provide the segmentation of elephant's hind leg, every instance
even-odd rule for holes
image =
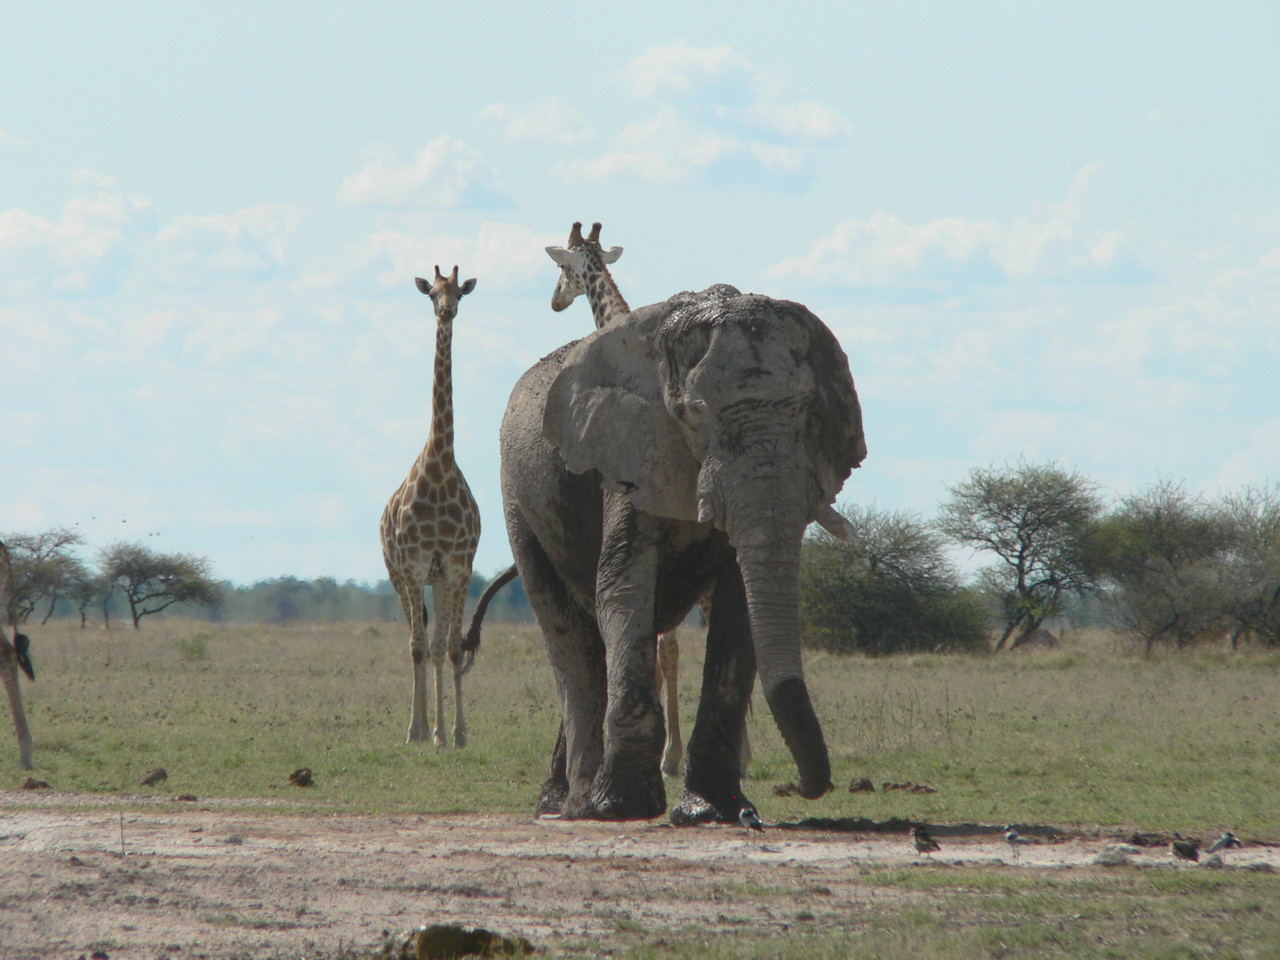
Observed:
[[[664,775],[673,777],[679,775],[683,756],[683,745],[680,726],[678,685],[679,640],[677,632],[673,630],[658,636],[657,645],[657,657],[656,688],[659,699],[663,702],[666,727],[666,738],[662,755],[661,768]]]

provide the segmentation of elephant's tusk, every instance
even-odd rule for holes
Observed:
[[[818,510],[815,519],[822,527],[834,536],[843,541],[853,543],[857,540],[856,533],[850,522],[829,504],[823,504]]]

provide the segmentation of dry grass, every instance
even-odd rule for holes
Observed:
[[[747,789],[770,820],[827,816],[1098,825],[1207,833],[1226,826],[1253,836],[1280,836],[1280,720],[1280,655],[1188,653],[1145,659],[1104,634],[1069,637],[1059,648],[985,657],[909,656],[872,659],[810,654],[806,665],[831,750],[838,790],[817,802],[773,796],[773,788],[794,778],[792,765],[764,708],[749,720],[756,757]],[[370,811],[522,811],[534,803],[558,720],[550,674],[535,630],[498,625],[491,630],[465,688],[472,746],[460,751],[403,743],[408,719],[409,665],[403,628],[360,624],[278,627],[161,621],[108,632],[60,625],[34,631],[39,682],[26,688],[40,778],[64,790],[301,799]],[[681,682],[686,730],[692,722],[702,643],[697,631],[686,630]],[[851,779],[929,784],[936,794],[846,793]],[[312,767],[318,785],[303,793],[285,780],[299,766]],[[136,780],[155,765],[166,768],[170,779],[145,791]]]

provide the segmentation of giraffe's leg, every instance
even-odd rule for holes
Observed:
[[[462,690],[462,671],[463,667],[462,646],[462,629],[466,595],[471,576],[470,565],[461,572],[451,590],[448,605],[448,654],[452,670],[455,713],[453,732],[455,747],[462,747],[466,745],[467,737]]]
[[[679,774],[683,756],[683,747],[679,716],[678,677],[679,645],[677,632],[673,630],[659,635],[657,643],[657,694],[664,704],[666,727],[666,737],[661,764],[663,775],[675,777]]]
[[[21,701],[17,665],[17,654],[6,636],[0,635],[0,680],[2,680],[9,700],[19,747],[19,764],[22,769],[32,770],[32,739]]]
[[[388,563],[390,578],[397,592],[410,629],[410,649],[412,668],[411,718],[406,743],[420,742],[426,739],[426,702],[425,689],[426,685],[425,660],[427,651],[426,636],[427,616],[423,599],[423,589],[410,578],[401,574]]]
[[[446,730],[444,712],[444,663],[449,644],[449,625],[450,591],[447,585],[437,583],[432,589],[436,618],[430,641],[429,651],[433,675],[433,715],[432,738],[436,746],[445,747],[449,745]]]

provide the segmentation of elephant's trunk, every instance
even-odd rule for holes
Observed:
[[[789,472],[789,476],[771,476],[743,484],[730,494],[726,520],[727,532],[735,548],[744,583],[758,671],[765,697],[780,731],[797,764],[800,794],[811,800],[831,790],[831,770],[824,737],[805,684],[800,643],[799,592],[799,563],[803,534],[812,510],[803,494],[803,479]]]

